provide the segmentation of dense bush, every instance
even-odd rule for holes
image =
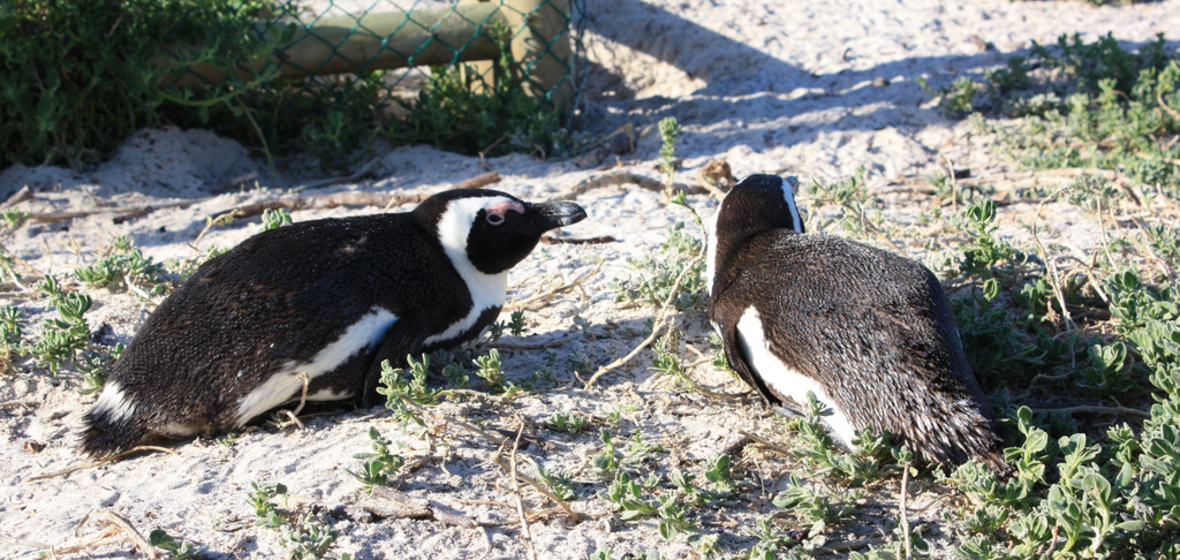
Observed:
[[[75,166],[94,161],[138,127],[156,125],[168,118],[168,106],[177,107],[177,101],[215,105],[229,103],[242,84],[230,83],[197,96],[175,91],[170,95],[161,86],[175,70],[168,62],[181,58],[228,66],[236,59],[257,59],[269,46],[252,27],[258,15],[272,3],[267,0],[102,0],[79,2],[64,0],[14,0],[0,4],[0,73],[6,78],[0,86],[0,168],[11,163],[35,164],[67,162]],[[204,44],[200,49],[176,47],[183,44]],[[270,42],[279,39],[281,34],[271,34]]]

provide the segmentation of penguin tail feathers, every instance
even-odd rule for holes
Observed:
[[[105,411],[92,411],[86,414],[83,420],[85,427],[81,435],[78,445],[79,450],[97,459],[107,458],[136,446],[146,439],[148,430],[130,418],[114,418]]]

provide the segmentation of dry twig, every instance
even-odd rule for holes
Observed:
[[[99,466],[113,462],[125,456],[142,451],[156,451],[168,453],[174,455],[178,455],[178,453],[170,449],[156,446],[138,446],[133,448],[88,464],[59,471],[31,477],[25,481],[27,483],[39,480],[53,478],[70,474],[79,471]]]
[[[652,325],[652,331],[649,336],[624,357],[617,359],[605,366],[600,367],[584,384],[584,389],[590,389],[602,375],[624,365],[632,360],[643,350],[653,343],[661,333],[663,329],[669,325],[670,314],[674,308],[672,301],[679,292],[680,287],[686,275],[696,264],[702,256],[697,255],[687,263],[677,277],[667,298],[662,303],[659,314]]]
[[[520,520],[522,531],[522,537],[525,542],[531,560],[537,560],[536,551],[533,542],[530,529],[523,502],[523,498],[520,488],[520,482],[517,471],[517,455],[520,441],[525,425],[521,420],[513,445],[512,452],[510,458],[510,477],[513,482],[513,488],[516,500],[516,507]]]
[[[594,176],[581,181],[572,187],[569,192],[555,198],[552,200],[572,200],[592,190],[609,186],[614,186],[626,184],[633,184],[646,190],[661,192],[665,191],[665,185],[660,181],[628,171],[622,170]],[[681,183],[673,183],[673,191],[683,191],[689,194],[709,194],[708,190],[702,187],[688,185]]]

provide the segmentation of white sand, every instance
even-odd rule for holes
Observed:
[[[738,177],[754,172],[797,173],[804,180],[832,181],[864,167],[873,193],[895,180],[944,169],[944,157],[979,176],[1006,168],[966,123],[948,121],[914,79],[927,74],[935,87],[1003,63],[1008,56],[1076,31],[1091,40],[1110,31],[1121,40],[1143,42],[1180,28],[1180,0],[1097,9],[1076,1],[1017,2],[984,0],[944,3],[925,0],[820,0],[813,2],[596,0],[589,3],[590,115],[594,132],[607,132],[630,121],[643,132],[636,154],[622,156],[630,170],[653,177],[659,142],[654,123],[673,115],[685,126],[678,153],[686,159],[677,180],[692,184],[707,159],[725,159]],[[88,463],[72,450],[81,415],[95,398],[78,396],[79,378],[69,371],[53,379],[25,369],[1,378],[0,558],[32,558],[54,546],[90,541],[102,524],[82,519],[106,509],[125,517],[144,535],[156,528],[206,546],[215,558],[263,558],[284,555],[274,531],[255,526],[247,498],[251,483],[284,483],[299,500],[327,508],[340,537],[334,550],[363,558],[526,558],[510,478],[492,462],[497,446],[432,420],[432,437],[403,433],[385,417],[348,413],[309,419],[304,430],[267,428],[244,435],[230,447],[206,440],[178,445],[173,450],[42,480],[32,478]],[[209,217],[240,205],[285,195],[290,183],[272,181],[266,165],[237,144],[206,131],[142,130],[97,169],[82,173],[56,168],[10,168],[0,173],[0,200],[27,184],[37,197],[19,207],[36,214],[199,200],[187,208],[162,210],[116,225],[107,213],[56,223],[30,224],[4,242],[11,252],[41,272],[62,275],[97,257],[115,236],[127,235],[155,260],[192,257],[191,244]],[[664,206],[658,194],[629,184],[592,190],[577,197],[591,217],[563,232],[570,237],[616,236],[621,242],[596,245],[543,245],[513,272],[511,300],[530,296],[550,274],[571,280],[605,261],[600,273],[545,308],[525,312],[531,333],[511,343],[568,340],[552,351],[559,385],[573,381],[568,355],[602,365],[634,348],[635,343],[654,309],[615,303],[615,281],[633,274],[625,259],[654,253],[670,224],[689,219],[684,209]],[[637,428],[670,451],[657,466],[701,472],[703,459],[737,441],[737,430],[774,430],[756,401],[713,401],[651,377],[647,351],[627,367],[607,375],[592,391],[577,386],[500,403],[479,399],[441,407],[440,413],[514,431],[520,417],[531,423],[525,434],[554,442],[552,450],[532,445],[520,452],[552,470],[579,471],[602,446],[592,432],[571,438],[536,426],[555,412],[576,411],[600,418],[626,404],[618,434]],[[671,558],[696,557],[684,536],[663,542],[651,521],[622,523],[609,515],[610,503],[592,495],[602,486],[587,469],[576,476],[582,496],[572,507],[595,518],[576,523],[555,511],[531,522],[532,541],[539,558],[586,558],[600,546],[614,547],[616,558],[637,547],[654,547]],[[409,474],[400,489],[464,520],[369,518],[356,506],[392,507],[392,501],[367,495],[342,468],[356,468],[351,455],[369,450],[370,425],[406,447],[399,452],[413,460],[435,443],[438,458]],[[377,179],[315,191],[361,190],[430,193],[482,172],[479,159],[418,147],[395,149],[380,161]],[[737,506],[699,512],[704,533],[721,535],[720,548],[734,553],[753,544],[747,529],[775,508],[769,504],[790,464],[769,453],[746,451],[740,472],[752,485]],[[496,187],[533,201],[555,197],[601,171],[514,155],[487,161],[504,178]],[[107,341],[129,341],[151,307],[124,292],[95,291],[89,325]],[[546,365],[547,350],[505,350],[503,355],[509,377],[520,378]],[[211,231],[199,247],[233,245],[260,229],[257,217]],[[33,332],[46,315],[44,300],[6,292],[0,302],[21,307]],[[888,513],[870,512],[860,527],[832,532],[832,541],[883,534]],[[252,171],[267,188],[210,196],[230,179]],[[60,556],[123,557],[137,553],[126,540]],[[734,393],[744,388],[705,365],[693,371],[698,381]],[[682,321],[691,345],[711,355],[699,313]],[[916,515],[936,526],[928,536],[941,558],[953,542],[938,529],[938,507]],[[371,213],[371,207],[295,212],[294,220]],[[1054,225],[1067,241],[1089,228],[1075,213]],[[553,506],[526,488],[525,506],[539,512]],[[716,202],[694,195],[693,205],[710,213]],[[894,213],[913,216],[913,208],[896,207]]]

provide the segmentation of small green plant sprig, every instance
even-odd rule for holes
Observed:
[[[83,351],[81,359],[75,359],[74,366],[82,375],[82,384],[77,390],[79,394],[84,395],[100,393],[104,387],[109,373],[114,364],[122,354],[125,349],[125,345],[119,341],[105,353],[99,352]]]
[[[802,415],[780,418],[787,430],[798,438],[797,444],[792,446],[791,454],[805,461],[813,473],[839,480],[850,487],[862,486],[878,479],[891,469],[884,459],[889,448],[887,435],[870,426],[856,432],[852,444],[857,448],[853,453],[846,452],[838,447],[821,423],[821,419],[834,413],[809,391],[808,402],[803,406]]]
[[[722,453],[717,453],[712,455],[707,459],[703,475],[704,479],[704,486],[696,484],[697,475],[687,473],[679,469],[673,469],[668,475],[668,479],[680,492],[685,500],[692,506],[709,506],[714,507],[728,502],[735,497],[740,485],[733,477],[731,470],[732,459],[729,455]]]
[[[621,510],[620,518],[625,522],[647,517],[656,517],[658,521],[658,531],[665,540],[670,539],[682,532],[688,531],[695,532],[699,530],[695,522],[687,518],[685,504],[672,492],[665,492],[656,498],[648,498],[643,491],[654,489],[661,483],[659,477],[654,475],[642,481],[633,479],[629,473],[621,472],[608,488],[605,495],[607,500],[616,504]]]
[[[255,510],[255,525],[277,531],[280,535],[279,544],[290,552],[289,560],[307,560],[324,558],[339,536],[339,532],[326,524],[320,514],[312,513],[301,514],[297,511],[280,508],[272,499],[281,496],[286,499],[287,489],[283,484],[261,485],[251,483],[253,490],[250,494],[248,501]],[[342,559],[349,555],[342,555]]]
[[[22,354],[22,327],[26,322],[18,308],[6,305],[0,308],[0,372],[10,372],[13,368],[13,355]]]
[[[653,460],[666,451],[663,445],[649,442],[643,439],[641,431],[636,430],[629,440],[624,440],[628,444],[621,450],[615,444],[616,438],[605,428],[601,428],[600,433],[600,439],[603,443],[603,447],[600,452],[591,458],[591,471],[598,475],[600,479],[607,481],[616,479],[619,472],[623,469],[636,467],[647,461]]]
[[[411,356],[407,356],[407,363],[409,367],[409,378],[405,379],[403,368],[393,368],[388,360],[381,362],[382,374],[380,380],[382,386],[377,389],[378,393],[387,396],[386,407],[393,412],[394,419],[404,428],[410,421],[423,427],[425,423],[419,414],[419,409],[424,406],[431,406],[438,403],[441,391],[426,387],[429,363],[429,355],[423,355],[420,360],[416,360]]]
[[[814,182],[809,183],[801,189],[817,203],[834,205],[839,209],[835,214],[826,216],[822,213],[815,213],[808,218],[807,227],[809,231],[826,231],[838,227],[853,237],[862,238],[877,237],[897,247],[890,237],[890,222],[886,220],[878,202],[869,194],[866,182],[866,169],[862,166],[858,166],[854,174],[844,179],[829,184]]]
[[[649,369],[659,374],[669,376],[675,380],[677,388],[697,388],[696,384],[688,374],[681,362],[679,351],[682,333],[673,323],[656,342],[653,347],[655,356]]]
[[[502,337],[506,329],[512,336],[521,336],[529,330],[524,321],[524,313],[521,309],[511,313],[508,322],[498,321],[492,323],[488,328],[488,332],[491,340],[495,341]]]
[[[18,229],[27,221],[29,214],[25,211],[14,208],[9,208],[0,212],[0,241],[2,241]],[[19,281],[19,276],[16,271],[17,260],[9,254],[7,248],[0,242],[0,279],[7,279],[11,281]]]
[[[27,211],[15,208],[8,208],[0,212],[0,217],[3,221],[3,225],[9,230],[15,230],[21,227],[28,219],[30,215]]]
[[[997,238],[995,234],[999,227],[996,223],[996,205],[989,198],[977,204],[970,205],[964,213],[967,223],[967,233],[970,240],[965,246],[960,271],[966,275],[979,274],[986,279],[1003,273],[1008,279],[1013,275],[1012,266],[1020,266],[1027,257],[1003,240]]]
[[[564,432],[571,434],[577,434],[589,427],[589,419],[582,415],[576,413],[558,412],[553,414],[550,418],[543,422],[543,426],[551,431]]]
[[[707,301],[704,281],[705,261],[697,258],[701,253],[703,246],[702,241],[689,233],[684,222],[676,222],[668,231],[668,238],[660,245],[659,252],[664,258],[645,257],[640,259],[628,258],[628,263],[639,273],[639,278],[626,280],[616,285],[619,291],[616,301],[643,301],[659,306],[671,295],[673,290],[678,290],[671,302],[680,311],[703,310]],[[681,276],[686,267],[690,267],[689,271]]]
[[[971,112],[974,108],[975,97],[982,91],[980,85],[972,78],[968,76],[962,76],[958,78],[949,86],[937,89],[933,89],[929,84],[926,76],[918,76],[917,81],[921,88],[929,95],[939,99],[939,106],[955,115],[964,115]]]
[[[43,278],[37,285],[38,290],[49,298],[51,305],[57,310],[57,317],[45,320],[38,335],[29,341],[23,338],[25,321],[19,309],[12,306],[0,306],[0,371],[11,371],[15,369],[14,356],[32,356],[38,366],[45,368],[55,375],[69,362],[82,374],[82,384],[77,390],[82,394],[91,394],[102,390],[109,368],[125,349],[122,343],[105,348],[90,345],[90,328],[85,316],[93,304],[89,296],[73,292],[65,292],[55,277],[51,275]]]
[[[809,533],[814,536],[821,534],[829,526],[836,526],[856,510],[842,500],[834,502],[829,495],[816,491],[810,486],[806,484],[795,474],[789,474],[787,480],[785,489],[781,491],[773,498],[772,503],[776,506],[792,511],[802,522],[809,529]]]
[[[170,536],[162,529],[156,529],[151,532],[149,536],[149,544],[165,551],[169,560],[197,560],[205,557],[207,549],[186,540],[178,540]]]
[[[371,492],[374,486],[389,486],[389,476],[396,473],[405,465],[405,461],[400,455],[394,454],[389,449],[392,444],[389,440],[383,437],[375,427],[370,427],[368,434],[372,442],[373,452],[356,454],[353,458],[358,460],[357,471],[344,470],[350,475],[357,479],[362,484],[364,489]]]
[[[269,208],[264,210],[262,217],[262,226],[260,231],[267,231],[281,227],[292,223],[292,218],[286,209],[280,208]]]
[[[121,284],[142,297],[148,298],[160,295],[167,291],[169,284],[163,265],[143,255],[141,250],[133,245],[129,237],[121,236],[114,241],[107,255],[92,264],[75,269],[74,276],[85,286],[91,288],[106,287]]]
[[[667,117],[659,121],[658,126],[662,142],[660,151],[661,159],[661,169],[665,175],[665,196],[672,197],[673,189],[676,165],[675,157],[676,151],[675,144],[683,128],[675,117]]]
[[[50,275],[45,277],[37,284],[37,288],[48,297],[58,313],[58,318],[48,319],[43,323],[40,337],[32,344],[24,343],[21,348],[21,354],[31,354],[40,366],[47,368],[51,373],[56,374],[65,363],[74,359],[78,352],[84,348],[90,339],[90,328],[84,316],[91,309],[92,301],[89,296],[75,292],[64,292],[55,277]]]
[[[538,464],[535,469],[535,478],[549,490],[553,495],[562,500],[569,501],[577,499],[578,494],[574,485],[572,474],[560,471],[551,471],[547,470]]]
[[[472,361],[476,367],[475,374],[487,383],[492,393],[499,394],[507,398],[512,398],[532,388],[535,377],[519,384],[507,378],[503,372],[501,359],[497,349],[492,348],[485,354],[477,357]]]

